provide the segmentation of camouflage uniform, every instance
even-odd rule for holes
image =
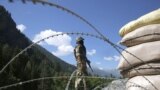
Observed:
[[[77,71],[76,76],[79,76],[76,78],[75,85],[76,90],[80,90],[79,87],[81,83],[82,80],[85,85],[86,83],[85,81],[84,78],[80,77],[83,76],[87,75],[87,71],[86,60],[86,49],[84,45],[80,43],[78,43],[82,41],[82,43],[84,39],[81,37],[79,37],[77,41],[78,45],[75,47],[74,52],[75,57],[77,62]]]

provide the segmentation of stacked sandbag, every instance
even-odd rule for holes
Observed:
[[[126,34],[122,39],[120,42],[121,44],[126,46],[128,47],[133,46],[144,43],[149,42],[155,41],[159,41],[160,39],[160,24],[150,24],[152,25],[148,25],[138,28],[130,33]]]
[[[145,76],[145,78],[142,76],[137,76],[132,78],[128,80],[126,86],[126,90],[160,90],[160,82],[159,78],[160,80],[160,75],[154,75],[150,76]]]
[[[125,49],[126,51],[123,51],[122,54],[125,58],[121,57],[119,64],[118,69],[123,70],[127,70],[133,68],[134,66],[134,68],[138,66],[143,65],[145,63],[147,63],[148,66],[148,63],[154,62],[158,63],[156,62],[160,62],[160,41],[153,41],[155,42],[151,42],[140,44],[135,46],[129,47]],[[126,52],[127,50],[129,52]],[[127,61],[125,60],[126,58],[127,60]],[[129,62],[130,64],[127,63]],[[132,64],[132,67],[131,66]]]
[[[143,88],[143,86],[148,88],[147,90],[153,90],[151,84],[148,84],[148,81],[145,81],[143,76],[147,76],[154,84],[158,80],[157,87],[160,88],[160,80],[156,79],[156,78],[160,78],[160,35],[160,9],[158,9],[141,17],[129,23],[121,28],[119,34],[123,37],[119,44],[121,44],[127,47],[123,52],[122,50],[122,55],[120,59],[120,64],[119,62],[118,68],[120,71],[123,77],[128,78],[129,78],[129,82],[136,83],[140,84]],[[145,90],[147,89],[139,89],[131,87],[126,90]],[[130,83],[126,84],[129,85],[130,85]],[[143,84],[142,82],[143,80]]]
[[[137,29],[137,28],[141,28],[140,27],[152,24],[159,24],[160,22],[160,12],[159,14],[160,10],[160,9],[158,9],[156,10],[151,12],[141,17],[136,20],[130,22],[126,25],[121,28],[119,32],[120,36],[122,36],[122,37],[131,32]]]
[[[134,68],[135,69],[123,70],[124,71],[120,73],[124,76],[122,77],[125,77],[130,78],[136,76],[150,75],[160,75],[160,62],[156,62],[158,63],[150,63],[146,65],[145,63],[145,65],[141,65]],[[138,70],[139,73],[137,73]]]

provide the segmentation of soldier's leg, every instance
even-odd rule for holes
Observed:
[[[85,76],[88,75],[87,70],[86,62],[82,62],[82,71]]]
[[[80,85],[82,80],[81,75],[82,77],[82,67],[81,69],[82,65],[81,63],[77,63],[77,70],[75,83],[75,88],[76,90],[80,90]]]
[[[83,90],[83,84],[84,86],[83,82],[83,78],[81,73],[76,74],[79,76],[76,77],[75,84],[75,89],[78,90]]]
[[[75,89],[78,90],[82,90],[82,89],[81,85],[85,85],[86,88],[86,82],[83,81],[84,76],[83,78],[82,75],[85,75],[87,71],[86,70],[87,66],[86,68],[86,63],[82,61],[84,60],[81,59],[84,59],[80,56],[77,57],[77,63],[78,61],[77,66],[77,70],[78,68],[77,72],[76,76],[77,76],[75,83]]]
[[[82,79],[80,78],[76,78],[75,83],[75,89],[78,90],[79,90],[80,84]]]
[[[84,90],[87,90],[87,87],[85,78],[83,78],[83,80]]]

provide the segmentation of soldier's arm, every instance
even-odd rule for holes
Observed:
[[[76,52],[74,48],[74,56],[76,59]]]
[[[84,51],[86,57],[86,47],[84,45]]]

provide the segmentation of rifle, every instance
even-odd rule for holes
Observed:
[[[89,61],[86,57],[86,61],[88,65],[92,72],[93,72],[93,70],[90,64],[90,59]]]

